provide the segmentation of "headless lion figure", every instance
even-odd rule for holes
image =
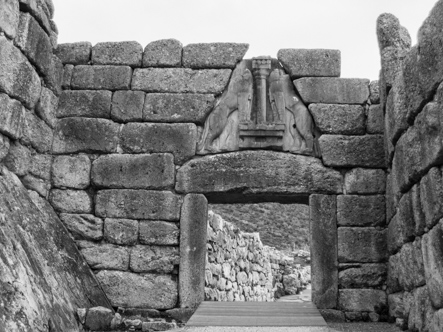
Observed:
[[[238,146],[238,140],[234,140],[237,147],[230,147],[227,139],[223,141],[221,136],[225,129],[237,131],[238,121],[238,116],[237,114],[236,126],[231,126],[228,122],[232,113],[241,109],[241,113],[250,115],[252,102],[252,73],[248,70],[239,66],[234,70],[233,77],[228,86],[228,88],[206,120],[202,136],[197,146],[197,154],[212,153],[229,150],[235,150]],[[218,142],[214,142],[218,139]],[[230,126],[231,128],[226,128]]]

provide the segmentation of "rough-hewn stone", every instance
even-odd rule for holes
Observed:
[[[335,78],[321,78],[312,77],[308,78],[301,78],[294,81],[294,84],[298,92],[305,103],[345,104],[362,104],[366,102],[369,97],[369,80],[365,79]]]
[[[73,89],[88,90],[88,89],[95,90],[126,90],[130,89],[132,74],[132,69],[128,66],[93,66],[79,65],[74,68],[71,82],[71,86]]]
[[[405,48],[409,48],[411,45],[411,39],[406,29],[400,25],[399,19],[392,14],[388,13],[382,13],[377,19],[377,34],[380,51],[387,47]]]
[[[133,67],[137,67],[141,66],[143,50],[142,46],[138,42],[132,41],[128,41],[124,42],[107,42],[97,43],[92,49],[92,57],[91,55],[92,64],[97,65],[125,65]]]
[[[151,42],[145,47],[143,55],[143,67],[177,67],[181,66],[182,58],[182,50],[183,46],[178,40],[172,39],[164,39]]]
[[[101,217],[141,219],[158,220],[158,219],[174,221],[179,220],[181,203],[181,197],[170,192],[165,191],[132,190],[126,189],[118,190],[113,189],[109,190],[102,190],[97,193],[96,200],[96,214]]]
[[[439,310],[435,312],[431,322],[430,323],[429,331],[432,332],[438,332],[442,330],[443,330],[443,310]]]
[[[177,223],[162,221],[140,221],[139,237],[139,241],[141,244],[160,245],[178,245],[180,232],[179,226]]]
[[[384,83],[387,87],[392,87],[399,75],[401,75],[404,60],[407,55],[408,50],[403,49],[391,46],[384,48],[381,52],[381,66],[383,71]]]
[[[63,65],[60,60],[59,58],[52,54],[51,59],[51,65],[50,65],[48,73],[44,76],[44,81],[47,87],[53,91],[57,96],[59,96],[61,92],[61,86],[63,79],[64,74]]]
[[[376,288],[381,287],[385,284],[387,275],[387,269],[386,264],[359,264],[357,265],[351,264],[339,272],[338,277],[339,287],[344,289],[361,288]]]
[[[395,144],[402,133],[408,128],[406,108],[405,90],[402,84],[404,84],[402,75],[401,73],[395,82],[393,87],[390,91],[387,98],[386,102],[385,117],[385,131],[387,140],[392,143]]]
[[[170,273],[174,270],[174,266],[179,265],[180,257],[178,247],[164,246],[153,246],[137,245],[131,249],[130,258],[130,269],[135,272],[141,273],[148,272],[163,273],[165,274]]]
[[[8,155],[4,158],[4,163],[7,168],[14,173],[19,176],[24,176],[28,171],[30,166],[31,158],[31,154],[30,150],[21,144],[17,141],[12,141],[9,150]]]
[[[99,91],[83,90],[75,91],[67,90],[62,92],[59,102],[59,106],[57,110],[57,118],[74,117],[103,118],[110,118],[112,92],[108,91]]]
[[[63,89],[69,89],[71,84],[72,76],[74,69],[74,65],[68,64],[66,65],[64,65],[63,71],[63,75],[62,79],[61,86]]]
[[[124,152],[129,153],[145,153],[168,152],[174,154],[174,160],[176,164],[181,164],[195,155],[197,132],[197,127],[193,124],[149,124],[131,123],[124,126],[121,133],[121,145]]]
[[[18,1],[12,0],[0,0],[0,8],[2,8],[0,15],[0,31],[5,33],[8,37],[12,39],[16,36],[19,23],[19,14],[20,14]]]
[[[418,183],[412,187],[410,192],[413,215],[415,227],[415,235],[417,236],[421,236],[425,231],[426,224],[426,220],[421,203],[420,184]]]
[[[434,313],[434,309],[432,307],[429,296],[429,291],[426,285],[417,289],[413,291],[413,298],[411,301],[409,313],[408,323],[408,327],[407,327],[409,331],[426,331],[432,319]]]
[[[366,129],[367,133],[372,134],[383,134],[384,132],[384,118],[383,111],[380,105],[371,105],[368,110],[367,113],[367,125]]]
[[[0,163],[2,162],[4,158],[8,155],[10,146],[10,140],[5,136],[1,134],[0,135]]]
[[[120,270],[124,271],[128,270],[130,257],[128,248],[123,247],[110,244],[98,244],[90,242],[82,241],[83,242],[80,246],[80,250],[85,259],[91,268],[91,269],[108,270]]]
[[[386,231],[368,227],[369,228],[345,227],[338,227],[338,259],[340,263],[354,262],[367,263],[374,263],[383,261],[387,258],[386,241]]]
[[[143,118],[145,121],[156,122],[191,122],[201,124],[203,124],[210,111],[212,110],[215,100],[214,96],[210,94],[188,94],[166,93],[151,93],[146,95],[146,97],[143,109]]]
[[[132,82],[132,89],[136,90],[140,90],[148,92],[181,93],[200,93],[219,94],[224,90],[228,83],[231,73],[231,69],[220,69],[194,70],[186,68],[145,68],[143,69],[135,69]]]
[[[282,64],[285,69],[293,79],[303,77],[339,77],[341,70],[341,54],[339,50],[327,49],[280,49],[277,54],[277,58]]]
[[[414,223],[412,211],[410,211],[410,202],[408,196],[403,196],[402,201],[401,201],[403,205],[402,210],[402,214],[398,213],[392,218],[389,224],[387,232],[388,246],[388,251],[392,254],[397,252],[401,248],[403,244],[412,240],[414,236]],[[408,212],[412,212],[409,215]],[[408,207],[408,209],[404,208]]]
[[[43,120],[44,120],[46,124],[52,128],[54,128],[56,124],[57,119],[56,118],[56,113],[59,101],[59,98],[49,89],[42,87],[41,94],[40,98],[36,106],[35,111],[38,116]]]
[[[431,229],[443,216],[443,181],[441,172],[441,168],[437,167],[432,167],[428,172],[420,181],[420,197],[422,210],[425,216],[426,228]]]
[[[380,169],[355,168],[346,173],[344,180],[344,185],[346,194],[381,194],[385,193],[386,185],[386,175],[384,171]]]
[[[116,91],[113,95],[112,99],[112,103],[111,114],[112,119],[123,122],[137,121],[141,121],[143,117],[143,108],[145,97],[145,93],[141,91]]]
[[[84,189],[89,186],[90,180],[91,163],[89,158],[85,155],[79,155],[75,156],[55,156],[52,166],[52,181],[54,186],[56,187],[80,189]]]
[[[30,174],[26,174],[21,180],[23,184],[27,189],[32,190],[36,192],[41,196],[44,198],[47,198],[49,193],[50,185],[47,181],[41,179]]]
[[[375,312],[380,314],[387,313],[387,297],[385,291],[381,290],[371,289],[339,289],[339,305],[340,309],[347,311],[368,312]]]
[[[106,218],[104,224],[104,237],[106,241],[112,243],[120,245],[133,245],[137,243],[139,227],[139,223],[137,220],[125,219],[120,219]]]
[[[56,128],[54,132],[54,139],[52,149],[55,154],[82,152],[102,152],[109,153],[116,152],[118,137],[119,125],[108,120],[104,119],[80,118],[65,118],[59,120]]]
[[[92,331],[107,331],[112,330],[111,326],[111,322],[114,317],[114,311],[107,308],[99,307],[88,308],[84,323],[85,327]]]
[[[21,103],[16,100],[9,98],[7,94],[0,93],[0,132],[14,139],[19,139],[22,135],[22,124],[24,120],[25,110],[21,104]]]
[[[82,65],[86,65],[90,62],[92,46],[90,42],[77,42],[75,43],[69,43],[59,44],[55,50],[55,54],[59,57],[63,64]]]
[[[380,102],[379,83],[378,79],[373,81],[371,81],[369,85],[370,95],[369,99],[372,105],[373,104],[379,104]]]
[[[31,161],[29,167],[29,172],[34,175],[42,179],[46,180],[50,180],[51,178],[51,170],[53,158],[52,155],[48,154],[44,154],[34,153],[36,154],[32,154]]]
[[[337,222],[339,226],[384,226],[386,221],[385,212],[385,196],[383,195],[357,196],[359,195],[341,195],[337,197]]]
[[[105,271],[98,272],[97,278],[113,306],[131,307],[138,308],[169,309],[175,307],[178,298],[177,285],[175,278],[169,275],[145,274],[141,275],[127,272],[117,271]]]
[[[195,68],[234,68],[237,63],[242,60],[249,47],[249,44],[227,43],[198,43],[196,44],[188,44],[183,48],[182,59],[182,64],[184,67]]]
[[[42,120],[33,113],[34,112],[26,111],[25,110],[22,125],[22,133],[21,138],[24,143],[32,146],[36,150],[41,153],[45,153],[50,152],[53,138],[53,130]]]
[[[46,32],[46,33],[50,34],[52,30],[51,28],[51,24],[49,19],[50,15],[48,8],[45,1],[29,0],[19,0],[20,4],[23,8],[22,7],[22,11],[31,13],[36,20],[38,21],[41,26]]]
[[[88,214],[73,214],[61,213],[60,218],[71,234],[76,240],[87,240],[98,241],[103,238],[103,220],[92,215]]]
[[[365,126],[366,120],[364,108],[359,105],[345,105],[323,104],[309,104],[309,110],[312,115],[318,129],[324,134],[360,135],[365,134],[366,130]]]
[[[50,195],[50,201],[52,205],[57,211],[69,213],[83,213],[87,214],[92,212],[92,200],[88,193],[84,191],[76,190],[68,190],[52,189]]]
[[[312,300],[318,308],[325,309],[337,308],[338,284],[337,242],[337,221],[336,217],[337,205],[335,195],[311,195],[309,204],[310,208],[311,221],[310,225],[312,237],[311,241],[312,277],[311,275],[313,288]]]

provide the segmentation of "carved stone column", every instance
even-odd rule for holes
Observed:
[[[253,75],[256,83],[257,91],[257,123],[266,123],[267,103],[266,91],[267,91],[266,81],[268,77],[271,70],[271,57],[258,57],[252,59],[252,63]]]

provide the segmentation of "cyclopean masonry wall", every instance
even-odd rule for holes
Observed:
[[[441,110],[442,106],[443,56],[441,46],[443,36],[442,32],[443,2],[438,1],[419,30],[417,45],[411,47],[408,33],[399,23],[397,18],[389,14],[382,14],[376,23],[382,63],[382,70],[380,76],[380,88],[381,102],[385,114],[386,146],[389,171],[387,186],[387,207],[389,263],[388,268],[388,298],[390,315],[395,318],[397,324],[412,331],[441,331],[443,327],[443,287],[442,198],[442,183],[441,168],[443,157]]]

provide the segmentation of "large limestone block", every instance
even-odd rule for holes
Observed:
[[[28,148],[21,144],[17,141],[11,141],[9,150],[8,155],[4,158],[4,163],[7,168],[14,173],[19,176],[25,176],[30,168],[31,160],[31,152]]]
[[[377,34],[380,51],[388,47],[393,47],[406,49],[411,46],[411,39],[406,29],[400,25],[399,19],[392,14],[388,13],[382,13],[377,19]]]
[[[76,156],[56,156],[52,165],[52,182],[55,187],[80,189],[84,189],[89,186],[90,182],[91,160],[85,155],[78,155]]]
[[[151,122],[191,122],[199,124],[203,124],[210,111],[212,110],[215,100],[214,96],[210,94],[188,94],[166,93],[150,93],[146,95],[143,111],[143,120]]]
[[[370,289],[339,289],[339,305],[340,309],[347,311],[371,312],[375,312],[379,314],[387,314],[388,307],[387,306],[387,297],[386,292],[382,290]]]
[[[103,228],[104,235],[104,239],[108,242],[120,245],[134,245],[137,243],[139,228],[139,222],[136,220],[126,219],[122,219],[106,218],[104,224],[104,230]]]
[[[220,94],[224,90],[228,83],[231,73],[231,69],[220,69],[194,70],[186,68],[145,68],[141,69],[135,69],[132,82],[132,90],[140,90],[148,92],[175,93],[199,93]]]
[[[50,196],[50,201],[53,207],[58,211],[68,213],[74,213],[87,214],[92,212],[92,200],[86,191],[76,190],[68,190],[52,189]]]
[[[182,164],[195,155],[197,135],[197,130],[196,125],[187,123],[185,124],[152,124],[130,123],[123,126],[121,133],[121,144],[122,148],[125,153],[173,153],[175,164]]]
[[[0,132],[5,135],[17,140],[22,137],[22,124],[24,120],[25,110],[21,104],[21,103],[16,100],[9,98],[7,94],[0,93]]]
[[[441,168],[437,167],[432,167],[428,172],[420,181],[420,198],[422,210],[424,215],[427,229],[431,229],[443,216],[443,180],[442,175]]]
[[[41,82],[39,76],[36,71],[28,61],[26,57],[9,41],[4,36],[0,36],[0,91],[4,92],[22,102],[24,106],[30,109],[34,107],[40,96],[41,86]]]
[[[25,111],[22,126],[22,141],[26,144],[30,145],[37,151],[41,153],[46,153],[50,151],[53,139],[53,131],[43,120],[36,116],[33,112]]]
[[[181,66],[182,58],[182,50],[183,46],[178,40],[174,39],[162,39],[150,43],[145,47],[143,55],[143,67],[177,67]]]
[[[104,270],[99,272],[96,276],[106,294],[110,300],[113,306],[137,308],[164,309],[170,309],[176,306],[178,296],[178,291],[176,278],[169,275],[147,274],[136,274],[128,272],[116,271],[108,271]]]
[[[19,23],[19,13],[20,15],[19,6],[19,2],[15,0],[0,0],[0,8],[2,8],[0,15],[0,31],[5,33],[8,37],[12,39],[16,36]]]
[[[384,144],[383,135],[377,135],[352,136],[332,135],[322,135],[319,140],[320,147],[324,164],[327,166],[336,167],[357,167],[380,168],[384,168],[386,164],[385,159]]]
[[[5,136],[1,134],[0,135],[0,162],[2,162],[4,158],[8,155],[10,147],[10,140]]]
[[[427,286],[424,286],[414,290],[412,299],[410,300],[410,304],[408,322],[408,331],[426,331],[431,323],[433,315],[435,310],[432,306],[430,299],[429,293],[430,291]]]
[[[407,193],[400,200],[397,212],[399,212],[390,220],[387,232],[388,245],[388,249],[391,254],[395,253],[401,248],[404,243],[414,240],[415,231],[414,216],[412,209],[411,201],[411,197],[409,193]]]
[[[339,50],[327,49],[280,49],[277,54],[277,58],[292,78],[309,77],[339,77],[341,69],[341,53]]]
[[[318,193],[342,193],[342,177],[339,172],[324,167],[320,160],[312,157],[267,151],[244,151],[238,152],[208,156],[192,160],[187,163],[178,170],[176,190],[182,193],[189,193],[222,194],[228,192],[242,193],[242,195],[290,195]]]
[[[92,55],[91,59],[93,65],[125,65],[133,67],[139,67],[141,66],[143,50],[142,46],[138,42],[132,41],[126,41],[124,42],[107,42],[97,43],[92,49]]]
[[[92,46],[90,42],[78,42],[76,43],[69,43],[59,44],[56,49],[55,54],[59,57],[63,64],[82,65],[86,65],[90,62]]]
[[[141,121],[143,117],[143,108],[145,97],[145,93],[141,91],[116,91],[112,97],[112,102],[111,115],[112,119],[120,122],[124,122]]]
[[[73,214],[61,213],[60,218],[73,237],[77,240],[85,240],[98,241],[103,238],[103,220],[92,215],[88,214]]]
[[[365,79],[337,78],[319,78],[313,77],[311,78],[301,78],[294,81],[295,86],[302,99],[306,103],[344,104],[363,104],[369,99],[369,80]]]
[[[370,82],[369,87],[370,92],[370,96],[369,101],[370,99],[371,104],[380,104],[380,98],[379,85],[379,81],[377,80],[375,80]]]
[[[111,121],[104,119],[82,118],[65,118],[59,120],[56,128],[54,132],[54,139],[52,149],[55,154],[82,152],[93,152],[109,153],[116,152],[118,140],[119,125]]]
[[[60,96],[58,109],[57,110],[57,118],[74,117],[106,118],[110,118],[111,102],[112,94],[110,91],[74,90],[64,90]]]
[[[189,44],[183,48],[182,59],[182,63],[184,67],[195,68],[229,68],[233,69],[238,62],[242,60],[249,47],[249,44],[229,43],[199,43],[195,44]]]
[[[370,195],[366,196],[350,195],[341,195],[337,197],[337,222],[339,226],[384,226],[386,222],[385,211],[385,195]]]
[[[178,247],[166,246],[155,246],[137,245],[131,249],[130,258],[130,267],[131,271],[139,273],[149,272],[169,274],[173,272],[174,268],[179,265],[180,257]]]
[[[381,194],[385,193],[386,183],[386,175],[384,171],[380,169],[355,168],[346,173],[344,182],[345,190],[346,194]]]
[[[159,221],[141,221],[140,224],[139,237],[139,241],[141,244],[160,245],[179,245],[179,239],[180,231],[178,223],[173,222]]]
[[[51,34],[52,30],[50,21],[49,16],[50,18],[50,14],[47,4],[46,6],[46,1],[28,0],[19,0],[20,4],[23,7],[21,11],[31,13],[34,18],[39,22],[48,35]]]
[[[32,154],[32,157],[31,162],[29,166],[29,172],[34,175],[42,179],[46,180],[50,180],[51,178],[52,155],[46,154],[42,154],[34,153],[36,154]]]
[[[383,134],[384,132],[384,117],[383,110],[380,105],[371,105],[368,110],[367,113],[367,125],[366,129],[368,134]]]
[[[57,120],[56,117],[57,108],[59,103],[59,98],[49,89],[42,87],[41,94],[40,98],[36,106],[35,111],[38,116],[43,120],[53,129],[56,125]]]
[[[312,103],[309,108],[317,127],[323,134],[360,135],[365,134],[366,128],[366,120],[365,111],[363,107],[359,105],[314,104]]]
[[[338,259],[340,263],[354,262],[367,263],[376,263],[385,260],[387,256],[386,231],[369,227],[365,228],[357,227],[338,227]]]
[[[95,270],[120,270],[124,271],[128,270],[130,257],[128,248],[110,244],[98,244],[91,242],[81,241],[80,247],[80,251],[91,268]]]
[[[106,66],[98,65],[94,66],[80,65],[75,67],[74,68],[71,82],[71,86],[73,89],[88,90],[129,90],[132,77],[132,69],[128,66]]]
[[[338,272],[337,249],[337,223],[336,214],[337,210],[336,195],[311,195],[309,204],[311,220],[310,225],[310,232],[312,235],[311,243],[312,275],[312,281],[313,289],[312,300],[318,308],[325,309],[337,308],[338,286]]]
[[[132,190],[126,189],[118,190],[113,189],[97,191],[96,199],[96,214],[101,217],[118,218],[144,219],[155,220],[159,219],[173,221],[179,220],[182,200],[180,196],[176,195],[171,192],[165,191]]]
[[[168,153],[162,154],[120,155],[122,154],[101,156],[93,162],[91,177],[92,181],[97,187],[102,188],[153,189],[163,189],[172,188],[174,184],[175,171],[173,155]]]
[[[353,288],[351,289],[359,288],[377,288],[381,287],[386,284],[387,271],[387,267],[385,263],[380,264],[349,264],[349,266],[341,266],[341,270],[339,273],[339,287],[345,289]]]

